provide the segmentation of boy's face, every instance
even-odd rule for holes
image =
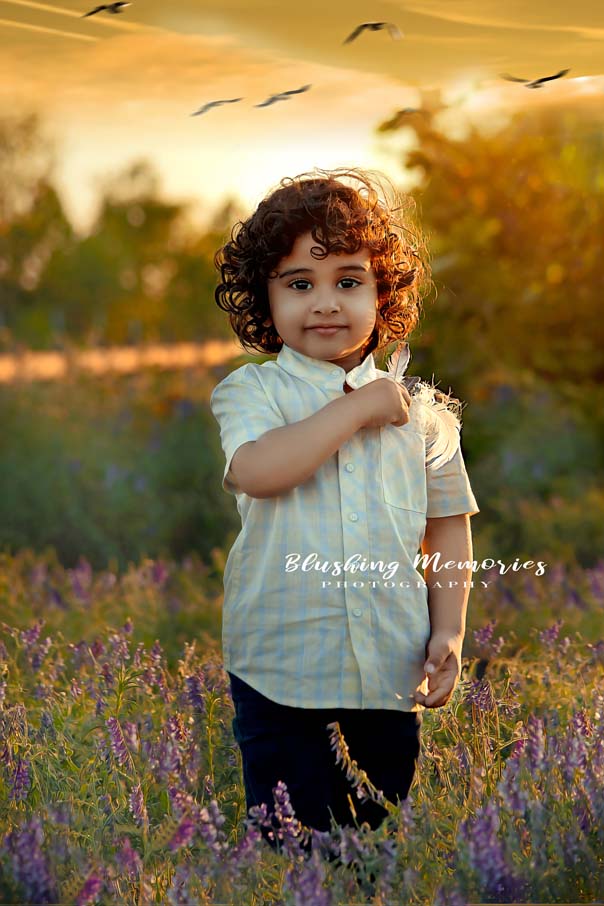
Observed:
[[[370,336],[375,326],[378,301],[376,279],[368,249],[362,248],[357,254],[331,254],[320,260],[311,256],[310,249],[318,245],[309,232],[298,237],[289,256],[283,258],[275,268],[277,276],[268,280],[268,296],[274,326],[284,343],[307,356],[331,362],[349,371],[361,362],[361,349]]]

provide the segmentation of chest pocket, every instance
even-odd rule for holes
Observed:
[[[384,499],[387,504],[403,509],[425,513],[427,509],[427,496],[425,470],[425,436],[404,426],[387,425],[380,428],[380,445],[381,471]]]

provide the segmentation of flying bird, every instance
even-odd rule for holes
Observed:
[[[208,102],[198,109],[198,110],[191,114],[191,116],[195,116],[203,114],[212,108],[225,104],[237,102],[243,100],[243,98],[235,98],[233,99],[225,99],[212,101]]]
[[[532,80],[515,77],[506,73],[499,74],[501,78],[511,81],[525,83],[525,87],[533,89],[540,88],[544,82],[562,77],[568,73],[571,69],[564,69],[557,73],[557,74]]]
[[[82,17],[86,17],[94,15],[102,11],[106,11],[115,14],[121,13],[125,7],[131,5],[131,2],[125,2],[125,0],[120,0],[120,2],[115,2],[104,5],[100,5],[83,15]]]
[[[376,31],[387,28],[392,38],[397,40],[403,37],[402,33],[394,23],[386,22],[367,22],[358,25],[342,43],[345,44],[353,42],[364,30]]]
[[[287,100],[289,96],[305,92],[313,86],[309,84],[298,89],[290,90],[274,94],[261,103],[253,106],[258,107],[263,107],[268,106],[280,100]]]

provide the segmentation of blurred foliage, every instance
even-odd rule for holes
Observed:
[[[481,512],[472,519],[477,555],[574,560],[587,567],[600,555],[604,538],[604,380],[604,323],[600,316],[604,274],[601,238],[604,233],[604,139],[600,121],[578,110],[552,107],[514,115],[496,131],[469,129],[463,137],[446,135],[437,127],[436,108],[410,120],[417,143],[400,163],[419,177],[415,190],[419,219],[428,236],[435,287],[411,342],[413,356],[408,373],[435,379],[464,402],[462,446]],[[114,555],[122,561],[141,552],[207,550],[225,541],[239,523],[234,500],[219,488],[223,464],[217,429],[206,404],[213,376],[189,369],[181,374],[66,381],[60,388],[7,386],[0,394],[5,443],[0,447],[0,546],[57,544],[66,563],[84,553],[99,565]],[[215,306],[213,255],[243,213],[228,199],[205,234],[191,226],[187,204],[162,201],[157,176],[148,162],[134,162],[101,186],[98,218],[87,236],[74,233],[53,185],[52,153],[36,118],[0,122],[0,348],[196,340],[231,336],[227,316]],[[195,414],[185,419],[172,410],[173,393]],[[401,116],[379,126],[382,133],[401,128]],[[125,399],[132,414],[119,413]]]
[[[144,555],[181,557],[195,551],[209,561],[212,549],[222,544],[238,529],[238,512],[221,487],[222,453],[207,399],[215,380],[212,374],[192,369],[166,376],[152,368],[132,375],[95,377],[74,374],[60,383],[21,384],[0,388],[0,418],[6,443],[0,444],[0,548],[16,551],[28,545],[38,550],[53,545],[62,563],[72,566],[84,554],[95,568],[103,568],[114,559],[121,570]]]

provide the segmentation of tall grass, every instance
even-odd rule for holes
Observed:
[[[540,624],[519,645],[495,619],[469,629],[462,678],[448,707],[425,711],[417,773],[407,801],[399,808],[388,802],[388,817],[376,832],[364,825],[311,833],[312,851],[303,846],[307,830],[296,821],[284,785],[275,788],[276,813],[279,817],[280,851],[275,853],[261,838],[262,809],[246,816],[239,753],[232,734],[233,707],[216,637],[218,601],[203,593],[199,567],[147,561],[118,580],[80,570],[67,572],[60,587],[58,567],[25,552],[18,558],[2,557],[0,569],[0,808],[0,898],[3,903],[245,904],[444,903],[537,901],[544,902],[588,902],[602,897],[604,878],[604,642],[577,632],[561,637],[561,622]],[[164,610],[168,587],[199,591],[186,619],[171,636]],[[358,796],[378,795],[358,765],[350,763],[335,725],[329,728],[335,757],[353,778]],[[544,576],[543,594],[559,595],[560,577]],[[582,578],[598,592],[604,571],[601,566]],[[493,613],[508,608],[502,589],[492,597]],[[19,613],[16,602],[27,596],[30,609]],[[530,608],[530,591],[523,591],[522,605]],[[166,639],[176,656],[167,658]]]

